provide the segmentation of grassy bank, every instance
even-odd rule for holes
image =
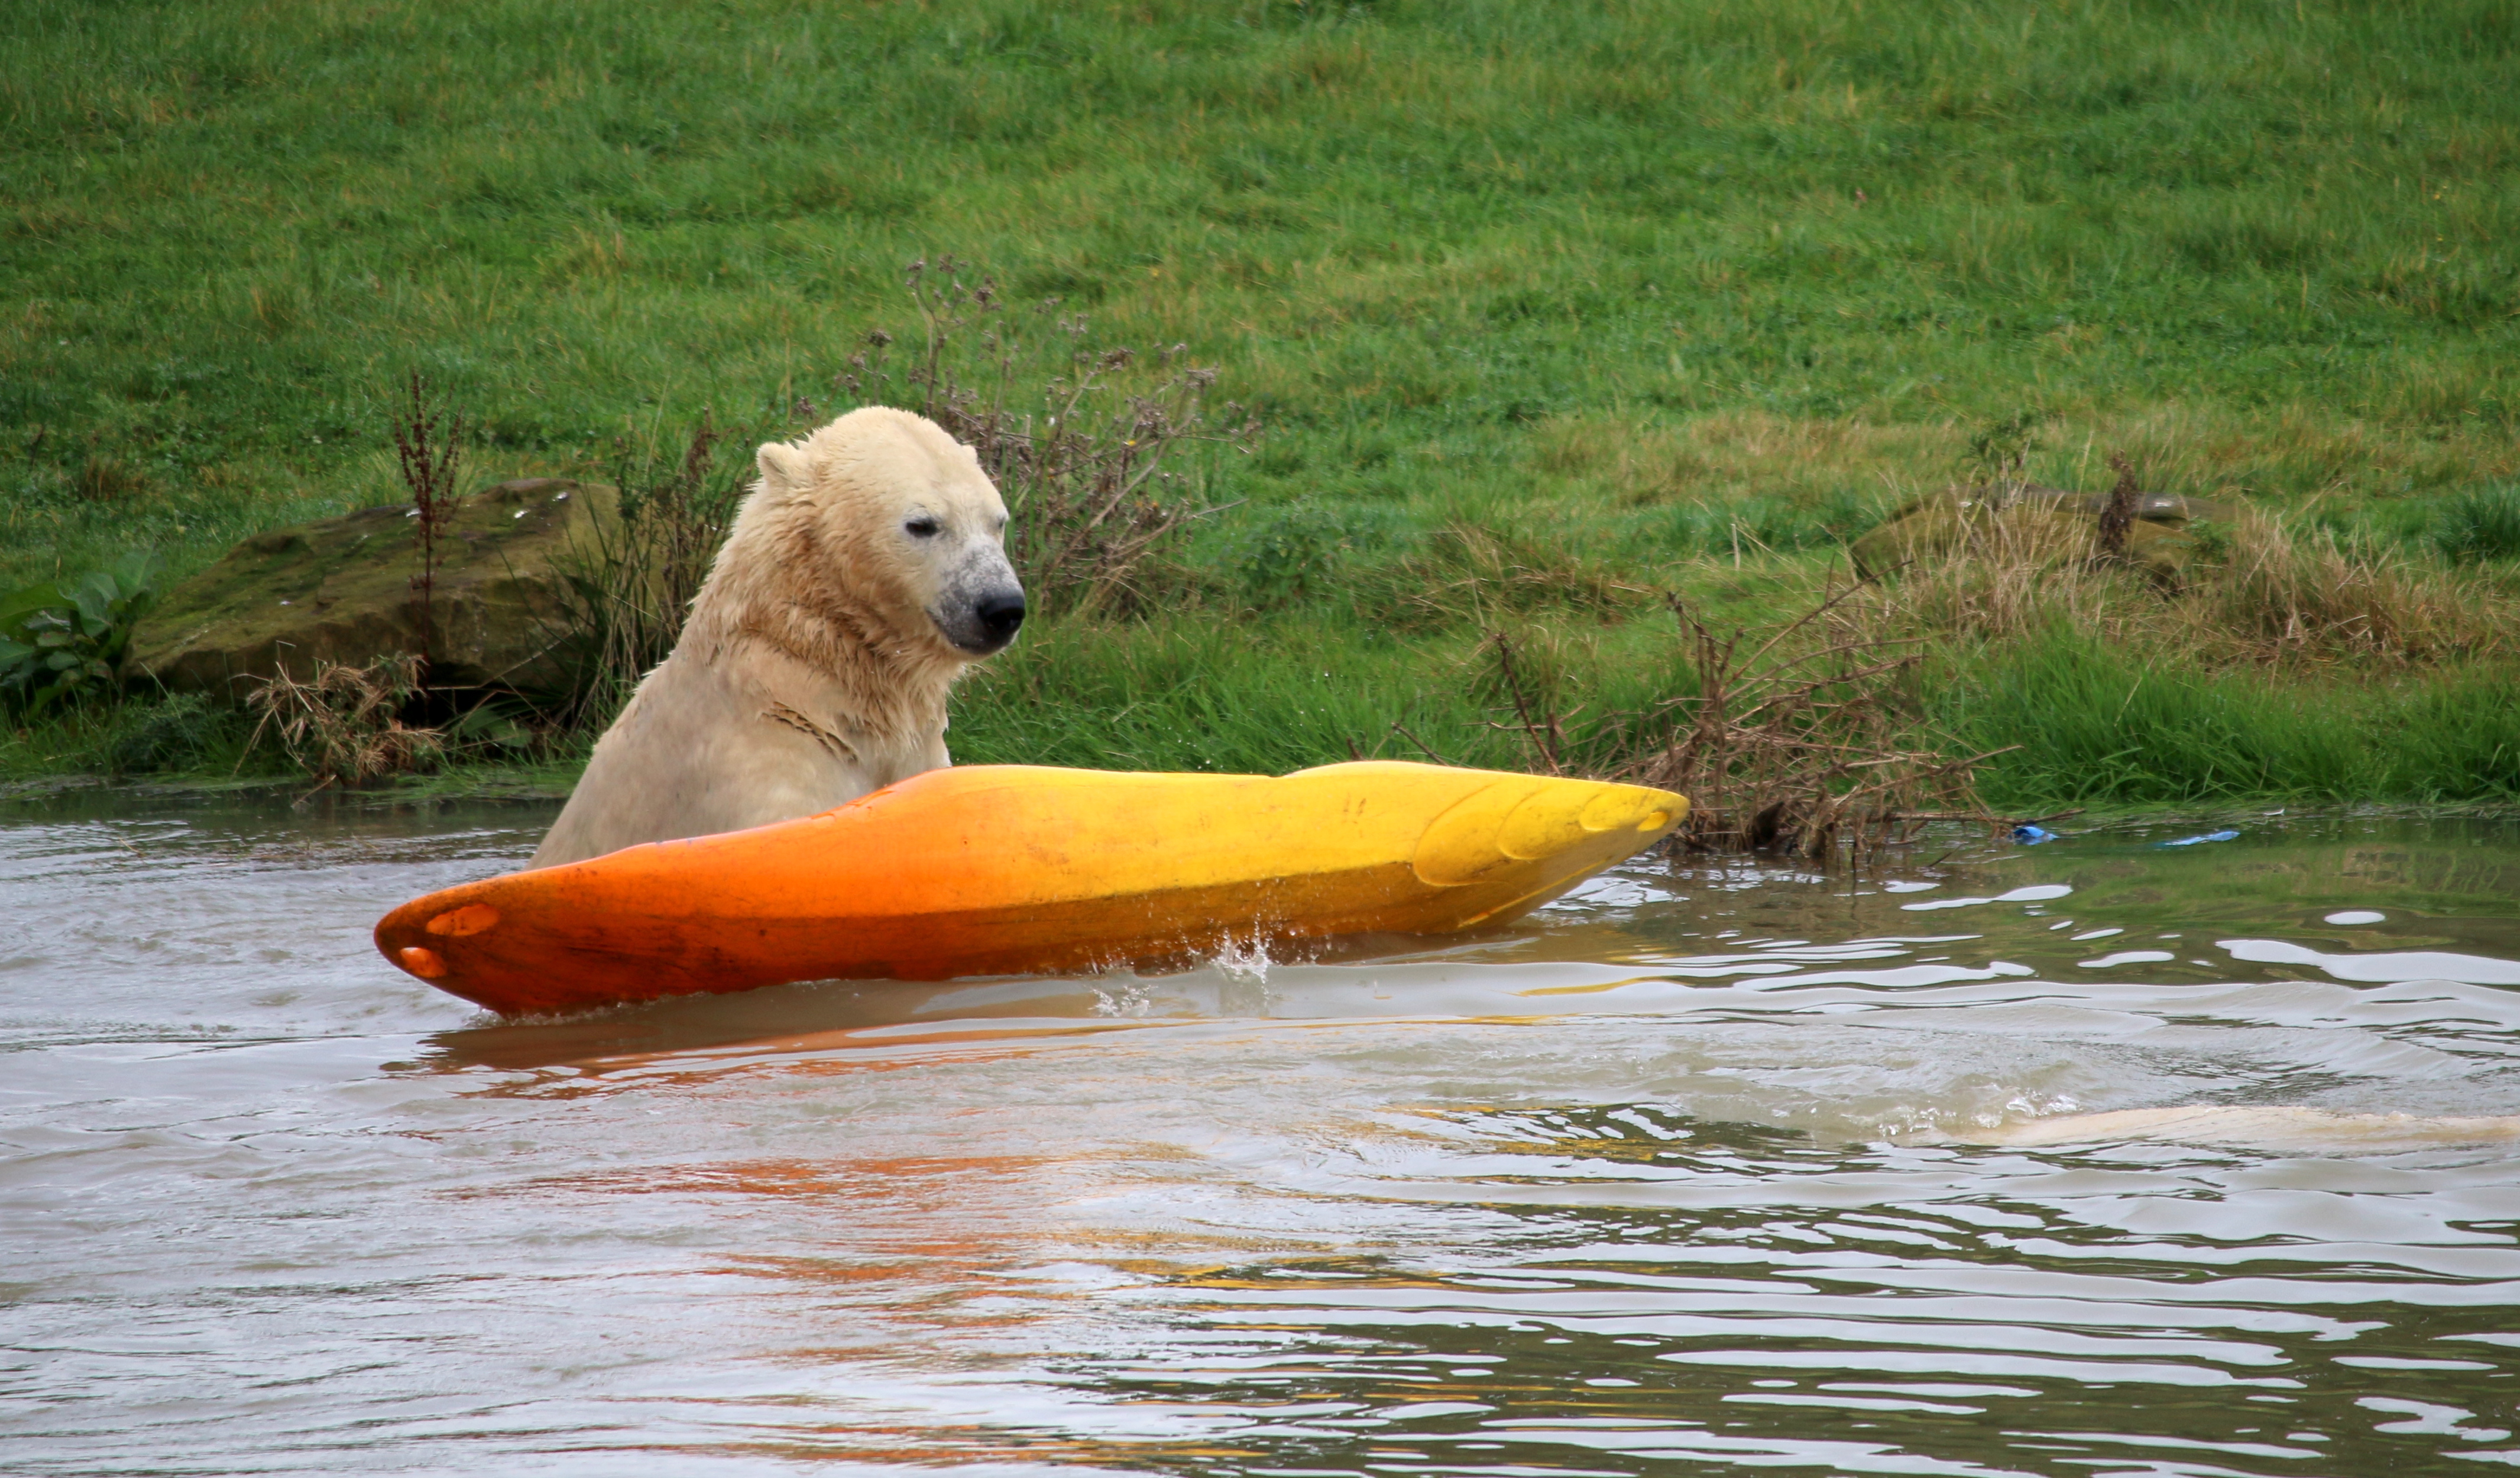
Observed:
[[[1983,784],[1989,801],[2023,815],[2073,806],[2116,807],[2278,797],[2312,802],[2486,800],[2520,803],[2520,709],[2508,668],[2408,674],[2396,680],[2207,669],[2128,654],[2059,627],[2028,641],[1973,655],[1944,654],[1918,682],[1917,721],[1972,751],[2024,746],[1986,765]],[[1377,648],[1346,632],[1280,627],[1253,634],[1212,624],[1162,622],[1124,631],[1060,631],[970,687],[953,734],[961,760],[1066,764],[1098,768],[1282,770],[1357,754],[1519,768],[1534,762],[1530,745],[1481,688],[1493,661],[1471,641]],[[1557,681],[1596,712],[1642,709],[1694,687],[1673,633],[1640,621],[1574,654]]]
[[[1209,459],[1202,494],[1230,507],[1188,539],[1162,618],[1046,622],[970,689],[954,733],[962,756],[1276,770],[1363,751],[1516,763],[1481,643],[1498,628],[1544,654],[1560,702],[1593,717],[1644,710],[1692,682],[1661,597],[1753,623],[1807,603],[1837,544],[1889,507],[1965,474],[1988,426],[2027,424],[2030,477],[2096,489],[2114,450],[2152,487],[2276,513],[2476,583],[2468,607],[2490,612],[2507,545],[2459,542],[2449,510],[2520,477],[2520,15],[2506,5],[1483,4],[821,7],[594,3],[563,25],[524,4],[36,4],[0,40],[0,588],[154,548],[179,576],[253,529],[396,497],[383,427],[399,376],[417,367],[470,413],[478,473],[602,472],[617,437],[727,415],[829,415],[847,401],[832,378],[870,331],[909,332],[901,264],[950,250],[985,264],[1018,302],[1056,295],[1102,340],[1188,345],[1268,427],[1251,454]],[[2507,795],[2517,787],[2507,658],[2488,648],[2346,652],[1950,629],[1916,617],[1934,651],[1912,695],[1918,733],[2017,751],[1989,770],[1992,792],[2021,799]],[[96,764],[142,713],[47,719],[0,746],[0,769]]]

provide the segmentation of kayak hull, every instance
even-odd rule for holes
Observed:
[[[1683,797],[1644,787],[1390,762],[1357,762],[1279,777],[1123,774],[1026,767],[963,767],[930,772],[820,815],[736,832],[633,847],[601,858],[460,885],[403,905],[379,923],[375,941],[389,961],[428,983],[503,1013],[535,1013],[823,978],[932,980],[970,975],[1097,969],[1228,947],[1377,932],[1440,934],[1510,918],[1669,833],[1687,813]]]

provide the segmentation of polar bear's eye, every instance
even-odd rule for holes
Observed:
[[[940,530],[940,523],[934,517],[922,515],[912,518],[905,525],[906,531],[918,538],[927,538],[936,535]]]

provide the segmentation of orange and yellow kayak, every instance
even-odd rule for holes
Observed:
[[[503,1013],[545,1012],[820,978],[936,980],[968,975],[1101,968],[1245,944],[1375,932],[1438,934],[1512,918],[1671,832],[1688,805],[1675,793],[1633,785],[1379,761],[1334,765],[1277,778],[976,766],[931,771],[821,815],[728,833],[641,845],[591,860],[451,887],[399,907],[378,923],[375,941],[389,961],[428,983]]]

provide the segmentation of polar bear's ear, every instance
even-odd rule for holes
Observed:
[[[775,496],[785,495],[800,489],[810,481],[810,467],[803,451],[788,442],[763,443],[758,449],[756,460],[763,478],[765,491]]]

